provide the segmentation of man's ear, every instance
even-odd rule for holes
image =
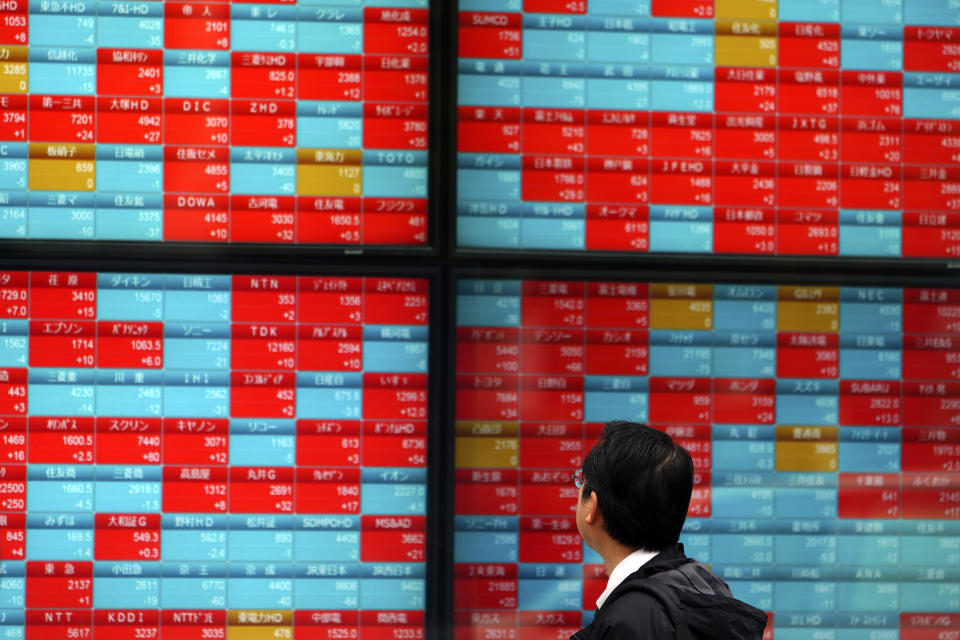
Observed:
[[[585,510],[584,519],[587,524],[593,525],[602,519],[598,507],[598,497],[595,491],[591,491],[589,496],[585,502]]]

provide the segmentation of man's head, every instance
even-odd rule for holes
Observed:
[[[591,547],[596,534],[596,522],[600,523],[604,532],[617,542],[631,548],[659,551],[678,541],[690,501],[693,483],[693,464],[689,453],[664,433],[638,423],[623,421],[612,421],[605,426],[600,440],[587,455],[583,464],[583,481],[577,515],[578,529]]]

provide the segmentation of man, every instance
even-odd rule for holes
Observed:
[[[609,578],[606,589],[597,600],[597,611],[592,623],[572,636],[570,640],[760,640],[767,618],[762,611],[733,598],[727,585],[695,560],[686,557],[678,541],[690,501],[693,483],[693,465],[689,453],[665,434],[642,424],[615,420],[605,426],[600,440],[586,457],[582,468],[573,475],[579,490],[576,518],[578,530],[585,542],[602,556]]]

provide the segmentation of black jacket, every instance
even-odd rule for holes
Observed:
[[[572,640],[760,640],[767,620],[764,612],[734,598],[727,585],[698,562],[684,555],[682,545],[677,544],[661,552],[623,582],[610,594],[596,614],[592,623],[572,636]],[[681,629],[684,624],[690,630]]]

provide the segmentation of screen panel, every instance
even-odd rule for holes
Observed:
[[[168,242],[304,243],[338,245],[425,245],[427,205],[428,0],[278,0],[265,2],[117,0],[72,3],[13,0],[0,6],[0,106],[4,111],[0,129],[0,238]]]
[[[898,0],[881,4],[862,0],[690,0],[578,0],[572,1],[462,0],[459,16],[458,246],[463,249],[508,248],[615,252],[946,258],[958,256],[958,111],[952,92],[960,63],[954,46],[960,14],[948,1]]]
[[[959,290],[739,284],[460,279],[457,284],[454,601],[457,638],[563,638],[590,621],[607,578],[600,557],[581,542],[575,523],[577,492],[570,477],[610,419],[630,419],[666,431],[692,453],[696,481],[682,540],[687,550],[725,580],[738,597],[768,612],[767,639],[942,638],[960,631],[960,447]]]
[[[2,272],[0,284],[0,637],[252,638],[423,638],[424,626],[428,280],[378,277],[28,272]]]

